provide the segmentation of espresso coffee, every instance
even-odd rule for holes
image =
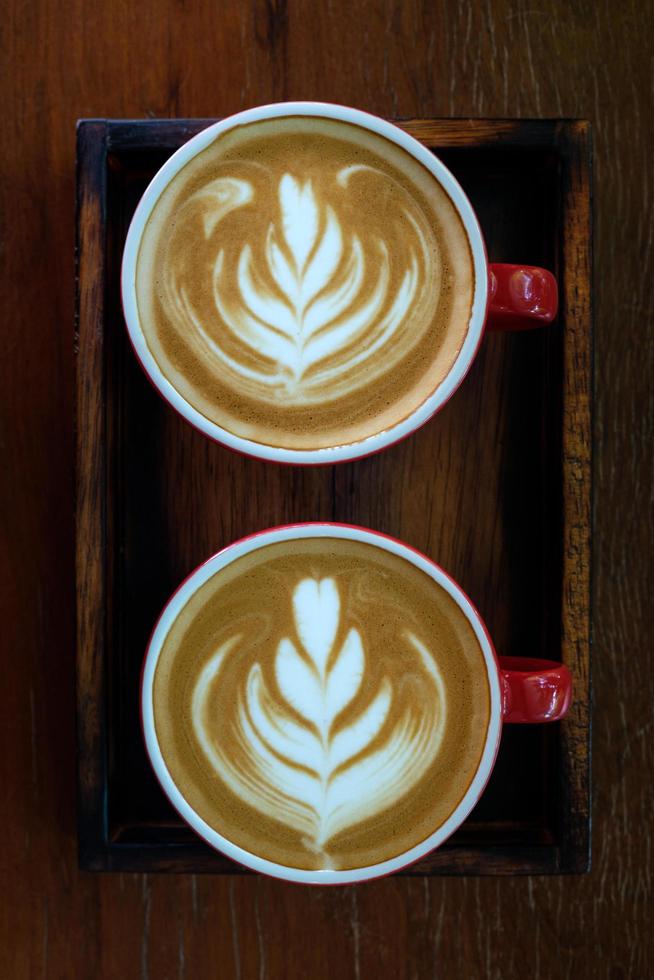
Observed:
[[[351,869],[372,865],[403,853],[436,831],[459,805],[478,769],[490,721],[490,692],[484,656],[469,621],[449,594],[433,579],[406,559],[364,542],[337,538],[307,538],[266,545],[228,564],[198,589],[172,624],[160,652],[153,683],[154,727],[163,758],[175,785],[198,815],[221,835],[259,857],[298,869]]]
[[[181,168],[159,198],[144,228],[137,261],[136,292],[139,319],[146,343],[165,378],[197,411],[229,433],[268,446],[306,451],[355,443],[385,430],[411,415],[434,391],[449,372],[463,344],[471,315],[474,285],[473,259],[465,228],[446,191],[423,165],[399,145],[353,123],[311,116],[289,116],[244,124],[225,131]]]

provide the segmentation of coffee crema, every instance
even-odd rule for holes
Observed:
[[[353,869],[377,863],[404,853],[437,830],[458,806],[474,777],[482,756],[490,718],[490,692],[484,657],[471,625],[454,600],[432,578],[405,559],[363,542],[334,538],[308,538],[267,545],[236,560],[209,579],[189,600],[169,630],[158,659],[153,686],[154,725],[162,756],[176,786],[198,815],[225,838],[262,858],[297,869]]]
[[[139,320],[147,345],[165,377],[196,410],[228,432],[258,443],[288,449],[317,449],[357,442],[386,430],[409,416],[431,395],[450,370],[466,337],[472,307],[474,280],[472,253],[462,221],[444,189],[430,172],[400,146],[352,123],[310,116],[291,116],[252,122],[226,131],[184,166],[164,190],[145,226],[137,260],[136,286]]]

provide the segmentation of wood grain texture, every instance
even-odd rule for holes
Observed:
[[[139,728],[138,689],[143,654],[153,622],[176,584],[211,552],[243,535],[276,523],[319,518],[366,524],[404,538],[454,572],[485,615],[499,652],[545,656],[568,664],[575,679],[575,702],[563,726],[506,729],[493,775],[472,815],[444,846],[407,870],[406,874],[522,874],[587,870],[589,849],[588,734],[590,455],[590,260],[588,123],[559,121],[404,121],[402,125],[438,152],[455,171],[479,216],[491,259],[515,257],[556,269],[562,288],[559,318],[551,329],[490,338],[462,390],[447,409],[406,443],[355,465],[309,469],[273,466],[237,457],[200,436],[165,407],[138,368],[126,336],[119,303],[119,275],[127,227],[144,188],[168,154],[206,124],[196,120],[90,121],[78,124],[78,499],[77,504],[78,678],[78,817],[81,866],[88,870],[234,872],[243,870],[201,843],[167,803],[146,759]]]
[[[654,701],[651,442],[654,428],[651,282],[654,274],[651,162],[652,2],[498,0],[492,3],[434,2],[266,2],[147,0],[141,3],[10,2],[3,18],[1,80],[5,121],[0,180],[3,321],[0,372],[2,475],[0,479],[2,669],[0,728],[0,816],[6,835],[0,865],[0,975],[10,977],[369,977],[647,977],[653,972],[651,816],[654,807],[651,705]],[[301,891],[260,878],[80,874],[76,864],[75,818],[73,468],[74,124],[76,117],[218,116],[271,99],[304,97],[349,102],[386,116],[555,116],[590,118],[595,140],[596,234],[594,685],[594,868],[581,878],[387,880],[359,889]]]

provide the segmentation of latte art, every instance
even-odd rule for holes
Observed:
[[[338,193],[330,204],[317,199],[311,180],[303,182],[286,172],[278,183],[279,214],[261,242],[247,242],[230,257],[221,243],[221,225],[233,211],[251,203],[254,207],[274,181],[274,175],[265,171],[257,192],[254,181],[219,178],[190,198],[186,208],[198,211],[205,237],[215,243],[216,255],[208,267],[205,288],[214,297],[213,319],[204,325],[184,287],[184,268],[178,269],[171,254],[164,268],[164,312],[189,344],[221,370],[232,373],[242,389],[262,401],[293,403],[324,402],[336,399],[389,370],[405,351],[408,315],[429,282],[430,292],[419,305],[429,304],[432,316],[437,304],[440,267],[437,249],[428,249],[431,236],[424,216],[407,193],[398,214],[406,223],[406,239],[401,254],[392,254],[384,239],[345,230],[336,209]],[[335,172],[332,189],[346,196],[351,181],[365,174],[374,192],[383,193],[388,176],[369,166],[346,166]],[[412,344],[429,323],[429,316],[413,320]],[[395,290],[391,290],[391,263],[404,271]],[[212,331],[211,322],[224,324],[229,334]]]
[[[349,123],[310,117],[290,117],[249,124],[227,131],[183,167],[163,193],[144,228],[137,264],[137,299],[140,322],[147,344],[165,376],[191,405],[228,432],[270,446],[312,449],[358,441],[396,424],[422,404],[449,371],[464,341],[471,310],[473,286],[472,260],[466,233],[455,209],[435,178],[401,147]]]
[[[197,814],[226,838],[255,854],[297,868],[352,868],[374,863],[405,851],[428,836],[452,813],[472,780],[482,752],[489,714],[488,683],[482,654],[469,623],[454,601],[434,581],[406,560],[357,540],[308,538],[269,545],[244,556],[219,571],[194,594],[169,631],[158,660],[153,687],[154,719],[158,742],[171,777]]]
[[[409,630],[402,638],[423,676],[426,697],[414,707],[408,706],[393,720],[391,713],[394,692],[392,678],[383,675],[370,699],[343,724],[340,717],[360,692],[367,666],[361,634],[356,628],[349,628],[340,646],[336,641],[343,614],[336,582],[331,578],[320,581],[305,579],[298,584],[293,595],[293,613],[297,644],[288,636],[280,640],[275,657],[275,677],[280,697],[271,696],[259,662],[251,667],[239,694],[234,733],[241,747],[238,766],[230,752],[212,733],[212,687],[220,684],[222,663],[238,645],[241,636],[225,641],[203,668],[194,690],[192,702],[193,729],[210,765],[230,789],[248,804],[266,815],[272,807],[278,819],[299,832],[306,847],[324,856],[323,867],[329,867],[328,842],[339,833],[397,802],[421,779],[438,753],[446,715],[445,689],[438,668],[424,643]]]

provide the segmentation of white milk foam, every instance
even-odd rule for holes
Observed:
[[[464,341],[471,311],[474,277],[469,242],[458,212],[434,176],[400,147],[358,127],[329,120],[288,118],[237,127],[223,134],[184,167],[161,195],[143,231],[137,266],[137,299],[141,324],[150,351],[173,387],[201,413],[234,435],[279,447],[311,449],[358,441],[398,423],[422,404],[452,367]]]
[[[425,218],[407,193],[401,190],[406,233],[401,253],[394,254],[385,240],[346,230],[333,202],[317,198],[311,179],[303,181],[285,172],[277,184],[278,216],[268,224],[264,242],[245,242],[230,265],[220,239],[220,224],[234,211],[256,200],[256,187],[250,182],[229,177],[216,179],[189,198],[188,207],[202,206],[204,237],[216,242],[210,282],[214,306],[212,322],[205,321],[193,305],[184,284],[184,273],[170,258],[164,284],[163,310],[190,344],[219,371],[235,374],[251,393],[264,400],[304,403],[332,399],[371,381],[371,372],[387,373],[406,352],[406,345],[418,343],[431,321],[439,296],[440,264]],[[345,190],[353,175],[367,172],[384,184],[389,176],[366,166],[347,166],[334,173],[335,183]],[[391,289],[391,263],[404,270],[398,287]],[[410,311],[413,315],[413,335],[399,335]],[[425,291],[428,283],[431,293],[428,303]],[[239,287],[234,297],[234,276]]]
[[[323,866],[329,867],[329,841],[338,834],[396,803],[420,781],[438,754],[447,716],[445,688],[436,661],[425,644],[410,630],[403,631],[404,654],[413,658],[412,668],[422,676],[425,695],[398,715],[391,727],[385,726],[393,707],[394,689],[392,678],[382,677],[370,702],[345,725],[337,722],[359,691],[367,670],[365,642],[357,628],[347,626],[337,584],[333,578],[305,578],[297,584],[292,597],[292,613],[298,644],[286,635],[279,639],[273,664],[278,693],[267,688],[260,665],[254,662],[240,691],[236,720],[239,755],[218,740],[212,723],[213,693],[228,659],[236,654],[243,638],[238,634],[223,642],[200,672],[192,693],[192,725],[208,764],[238,798],[264,815],[274,811],[276,818],[301,834],[305,847],[324,856]],[[347,630],[339,646],[335,639]]]

